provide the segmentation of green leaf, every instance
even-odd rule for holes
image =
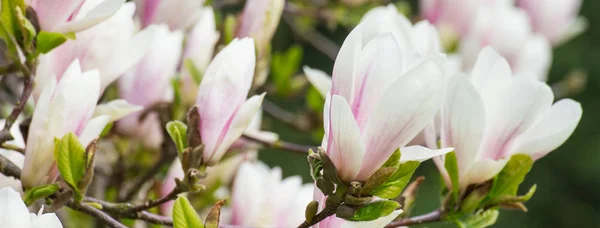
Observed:
[[[0,39],[5,40],[6,44],[12,55],[16,58],[18,58],[17,53],[16,41],[22,39],[20,33],[19,24],[19,20],[17,14],[20,10],[21,13],[25,12],[25,4],[23,0],[1,0],[0,9]],[[19,8],[19,10],[16,9]]]
[[[181,196],[177,198],[174,204],[172,212],[173,216],[173,228],[203,228],[204,224],[186,197]]]
[[[461,228],[483,228],[488,227],[494,224],[495,224],[496,221],[499,214],[498,210],[488,210],[477,214],[475,214],[469,217],[464,221],[457,221],[457,225]]]
[[[318,91],[317,89],[312,86],[307,90],[307,91],[305,99],[306,99],[306,103],[308,107],[309,108],[317,113],[322,113],[323,111],[324,103],[324,99]]]
[[[451,181],[452,187],[452,193],[455,200],[459,199],[458,198],[459,187],[458,166],[457,158],[455,152],[451,152],[445,155],[445,167],[449,175]]]
[[[370,193],[377,188],[387,181],[397,170],[400,163],[401,152],[398,148],[375,173],[365,181],[362,191],[366,193]]]
[[[84,147],[79,141],[76,135],[71,132],[63,136],[62,140],[55,140],[55,159],[57,163],[58,169],[63,179],[74,192],[74,197],[76,201],[80,201],[84,198],[79,188],[78,189],[78,184],[83,178],[85,174],[87,165],[86,163],[88,159]]]
[[[187,149],[187,126],[185,123],[175,120],[177,121],[171,121],[166,124],[166,128],[173,141],[174,141],[180,155],[181,157],[181,154],[186,147]]]
[[[481,203],[486,197],[490,189],[490,184],[485,185],[478,188],[474,189],[462,200],[460,211],[466,214],[468,214],[472,213],[477,209],[478,209],[481,204]]]
[[[67,39],[75,39],[75,33],[69,33],[65,34],[53,32],[43,31],[42,31],[37,35],[36,40],[37,45],[36,50],[37,54],[41,53],[44,54],[49,52],[67,41]]]
[[[193,61],[193,60],[188,58],[184,61],[184,65],[186,69],[187,69],[196,85],[200,85],[201,81],[203,77],[203,72],[199,71],[201,70],[197,68]]]
[[[494,179],[492,187],[488,196],[491,199],[502,196],[516,196],[519,185],[521,184],[527,174],[531,169],[533,162],[532,158],[528,155],[522,154],[514,154],[510,159],[506,165],[498,175]]]
[[[371,221],[390,214],[395,210],[401,206],[398,202],[389,200],[381,200],[379,201],[373,202],[359,208],[355,210],[354,216],[349,220],[358,221]]]
[[[49,184],[51,185],[46,185],[38,186],[28,190],[24,193],[23,200],[24,201],[26,205],[30,205],[36,201],[36,200],[47,197],[53,194],[61,188],[56,184]]]
[[[172,113],[173,119],[178,119],[185,113],[182,111],[183,103],[181,87],[180,83],[181,81],[180,77],[175,77],[171,79],[171,85],[173,89]]]
[[[36,30],[32,23],[27,19],[21,8],[17,7],[15,12],[17,19],[17,24],[20,31],[21,36],[21,40],[20,40],[24,48],[26,53],[33,53],[33,42],[32,44],[33,39],[36,35]]]
[[[408,161],[399,165],[399,166],[395,173],[384,183],[382,185],[371,192],[372,195],[377,196],[381,198],[392,199],[398,197],[409,183],[412,176],[421,163],[417,161]]]
[[[493,198],[492,198],[488,201],[487,205],[498,205],[502,204],[519,203],[528,201],[534,194],[536,190],[537,186],[533,185],[524,196],[515,196],[505,195]]]
[[[303,48],[299,45],[293,45],[284,52],[275,52],[272,57],[271,72],[272,79],[278,91],[281,95],[285,95],[290,92],[292,83],[291,80],[292,76],[300,69],[303,53]]]

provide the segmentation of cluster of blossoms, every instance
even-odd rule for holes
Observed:
[[[194,193],[204,191],[213,197],[230,199],[231,203],[217,202],[207,214],[206,224],[240,227],[383,227],[391,223],[407,221],[414,189],[404,191],[420,163],[430,159],[436,164],[445,183],[447,195],[437,218],[485,217],[498,206],[521,206],[532,195],[518,196],[516,190],[533,162],[562,145],[574,131],[582,115],[581,104],[568,98],[554,102],[554,93],[544,81],[551,61],[551,48],[581,30],[582,19],[576,18],[577,1],[476,1],[422,0],[422,14],[426,20],[413,23],[393,5],[375,7],[365,14],[343,43],[336,58],[331,77],[321,71],[304,66],[304,74],[324,98],[323,119],[324,135],[320,146],[307,153],[313,182],[305,185],[299,176],[283,177],[280,167],[271,168],[257,160],[258,149],[265,145],[281,145],[278,134],[261,130],[263,93],[259,92],[266,80],[271,62],[271,41],[284,8],[284,0],[248,0],[229,34],[220,34],[212,8],[197,0],[135,0],[70,0],[59,3],[49,0],[27,0],[12,4],[22,29],[0,34],[3,40],[19,39],[14,63],[33,70],[26,80],[33,80],[30,103],[36,107],[23,135],[16,124],[8,129],[13,140],[0,143],[11,148],[24,148],[24,155],[9,149],[0,149],[0,161],[9,160],[21,170],[19,180],[0,174],[0,223],[9,227],[63,227],[54,213],[31,215],[25,205],[40,206],[42,197],[50,201],[49,213],[67,205],[75,209],[95,206],[87,212],[142,220],[146,209],[160,205],[160,215],[173,220],[160,220],[178,227],[204,227],[192,205],[198,197]],[[94,163],[110,161],[110,152],[123,156],[122,147],[139,147],[151,152],[163,151],[160,159],[171,165],[157,193],[164,202],[138,206],[104,203],[84,197],[94,175]],[[458,54],[449,54],[444,48],[448,39],[458,45]],[[25,30],[37,35],[35,48],[25,44],[27,34]],[[24,116],[10,121],[27,122]],[[7,2],[0,6],[4,17]],[[527,171],[515,171],[521,164]],[[555,6],[542,8],[541,2]],[[45,51],[39,47],[54,45]],[[25,17],[25,11],[36,15]],[[130,186],[135,189],[148,186]]]

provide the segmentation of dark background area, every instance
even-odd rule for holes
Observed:
[[[571,97],[582,103],[584,113],[580,123],[571,138],[559,148],[534,164],[533,168],[521,186],[520,192],[524,193],[533,184],[539,185],[534,196],[526,205],[529,209],[528,213],[502,209],[496,227],[600,227],[600,122],[597,118],[600,114],[600,29],[594,25],[600,24],[600,1],[587,0],[583,2],[580,14],[587,18],[589,23],[586,31],[568,42],[554,49],[553,61],[548,83],[552,84],[562,79],[576,68],[584,71],[589,78],[583,91]],[[304,48],[303,64],[331,73],[333,62],[309,44],[303,42],[293,34],[289,26],[282,21],[273,42],[273,50],[284,50],[294,42],[299,42]],[[429,161],[422,164],[415,176],[423,175],[427,178],[420,190],[415,210],[412,215],[427,213],[439,206],[439,176],[433,162]],[[302,175],[306,182],[310,181],[305,156],[292,154],[277,150],[266,150],[260,153],[260,158],[270,165],[283,167],[284,175]],[[266,116],[264,128],[279,133],[284,140],[314,145],[321,144],[317,137],[305,132],[300,132]],[[271,94],[267,98],[288,110],[293,111],[306,110],[304,97],[283,97]],[[340,45],[350,29],[339,25],[334,31],[320,26],[319,31]],[[416,1],[410,1],[413,15],[418,12]],[[421,227],[452,227],[452,226],[434,224]]]

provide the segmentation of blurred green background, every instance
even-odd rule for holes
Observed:
[[[521,194],[534,184],[539,185],[534,196],[526,205],[529,209],[528,213],[502,209],[496,227],[600,227],[600,122],[597,118],[600,114],[600,52],[600,29],[594,25],[600,24],[600,1],[588,0],[583,2],[580,14],[587,18],[589,25],[585,33],[554,49],[553,61],[548,83],[552,84],[562,79],[575,69],[583,70],[589,78],[584,90],[570,97],[582,103],[584,113],[581,121],[575,132],[567,142],[555,151],[535,163],[533,168],[520,188]],[[303,57],[302,64],[331,73],[334,62],[292,31],[291,27],[282,20],[272,44],[274,52],[283,51],[296,42],[303,46]],[[421,187],[415,210],[412,215],[416,215],[426,213],[438,207],[439,203],[438,196],[440,190],[438,173],[432,162],[428,161],[421,166],[414,177],[421,175],[427,178]],[[306,182],[311,181],[305,156],[292,154],[277,150],[265,150],[260,153],[260,158],[270,165],[283,167],[284,175],[302,175]],[[267,116],[263,124],[266,129],[279,133],[284,140],[312,145],[320,145],[319,132],[300,131]],[[268,99],[287,110],[299,115],[312,115],[307,106],[307,99],[302,95],[269,93]],[[321,23],[315,28],[340,46],[350,28],[339,25],[333,29]],[[404,2],[415,16],[418,12],[417,1]],[[450,224],[421,225],[421,227],[454,227]],[[274,81],[272,74],[269,80]]]

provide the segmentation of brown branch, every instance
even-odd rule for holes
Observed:
[[[421,224],[435,222],[441,221],[442,217],[442,214],[440,210],[436,210],[426,214],[422,215],[397,221],[391,223],[384,227],[386,228],[390,228],[406,226]]]
[[[276,149],[280,149],[288,151],[305,155],[308,155],[308,151],[312,148],[315,152],[316,150],[317,146],[310,146],[287,142],[279,140],[272,142],[265,141],[256,137],[250,135],[244,134],[242,138],[258,143],[266,147]]]
[[[330,208],[326,207],[319,213],[315,215],[310,222],[306,221],[305,221],[297,227],[300,228],[308,228],[318,223],[326,218],[335,214],[336,212],[336,208]]]
[[[309,43],[332,60],[335,60],[338,53],[340,49],[339,45],[338,45],[322,34],[312,28],[306,27],[302,27],[298,25],[292,15],[285,14],[281,16],[285,22],[291,27],[292,31],[300,37],[305,41]]]
[[[33,76],[29,72],[28,68],[23,65],[24,81],[24,86],[20,98],[10,114],[6,119],[4,127],[0,132],[0,144],[4,144],[4,142],[14,139],[10,132],[11,128],[16,121],[18,117],[24,109],[27,102],[31,94],[33,87]]]
[[[272,102],[268,100],[264,99],[262,105],[262,107],[265,113],[270,116],[288,125],[293,127],[298,130],[302,131],[306,131],[310,129],[310,122],[306,116],[296,114],[285,110],[281,108]]]
[[[128,227],[124,225],[119,222],[109,215],[98,209],[92,206],[85,204],[77,203],[73,200],[71,199],[67,204],[67,206],[75,210],[85,213],[102,221],[107,225],[110,227],[115,228],[126,228]]]
[[[10,176],[16,178],[16,179],[20,179],[21,173],[21,169],[11,161],[9,159],[2,155],[0,155],[0,173],[2,173],[6,176]]]
[[[18,152],[22,154],[25,154],[25,150],[24,149],[13,145],[7,144],[6,143],[1,145],[0,144],[0,148],[6,149],[8,150],[12,150]]]

